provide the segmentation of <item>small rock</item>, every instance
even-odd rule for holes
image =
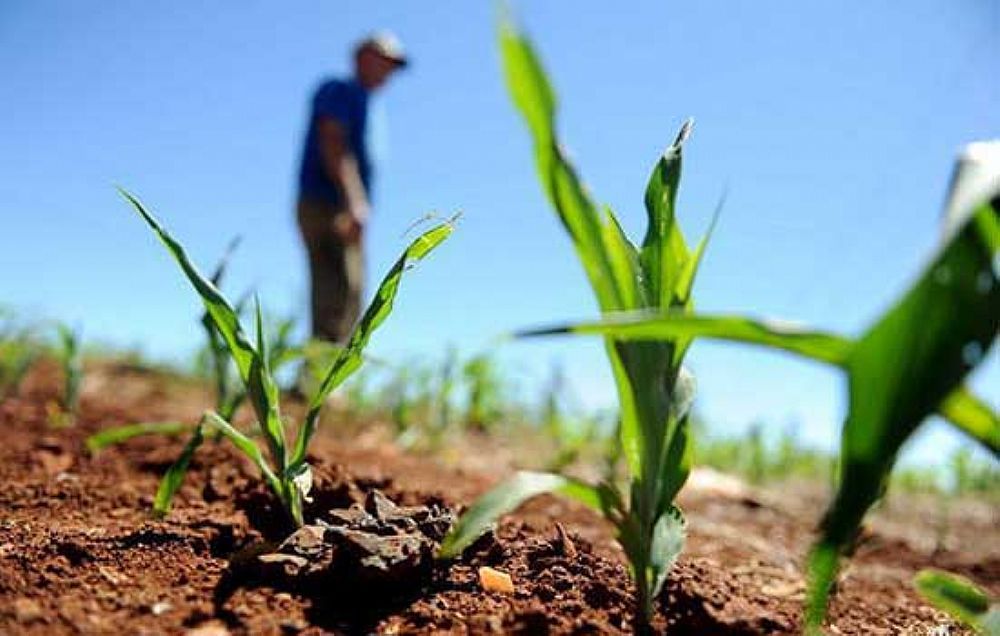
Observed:
[[[576,558],[577,552],[575,545],[568,535],[568,534],[562,524],[557,522],[555,525],[557,533],[557,545],[560,553],[564,556],[570,559]]]
[[[515,589],[510,575],[506,573],[487,566],[482,566],[478,571],[480,583],[484,590],[489,591],[511,594],[515,593]]]
[[[324,543],[325,529],[317,525],[305,525],[300,528],[285,540],[279,547],[278,551],[288,554],[294,554],[304,556],[314,556],[320,554],[324,548]]]
[[[152,605],[150,609],[151,613],[155,616],[160,616],[172,609],[172,605],[168,602],[164,601],[160,601]]]

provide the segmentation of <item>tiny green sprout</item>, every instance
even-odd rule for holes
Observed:
[[[74,329],[62,323],[56,325],[59,341],[59,345],[56,350],[63,376],[62,411],[58,421],[63,425],[72,424],[79,410],[80,391],[83,375],[81,340],[79,329]]]
[[[437,224],[416,238],[390,269],[344,347],[336,355],[315,392],[309,400],[304,420],[293,439],[287,439],[280,407],[280,393],[272,372],[272,361],[259,302],[255,305],[256,340],[250,341],[236,311],[212,282],[201,274],[182,247],[135,197],[122,190],[123,195],[165,246],[197,293],[223,340],[235,365],[265,443],[266,455],[254,441],[216,411],[206,411],[182,455],[167,472],[154,499],[154,511],[164,515],[196,449],[201,444],[205,427],[220,432],[257,466],[264,481],[286,511],[288,519],[295,527],[303,524],[303,502],[308,498],[312,480],[307,453],[328,396],[361,366],[363,352],[374,332],[390,314],[403,274],[409,267],[422,259],[448,237],[454,229],[453,219]]]

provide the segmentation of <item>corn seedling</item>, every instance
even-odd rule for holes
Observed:
[[[950,615],[957,621],[986,636],[1000,636],[1000,602],[990,599],[986,592],[964,577],[935,569],[924,569],[914,578],[914,586],[918,592],[928,603]]]
[[[456,556],[501,516],[532,496],[551,491],[570,496],[600,511],[615,527],[618,539],[630,563],[637,590],[638,625],[647,625],[654,611],[654,602],[685,540],[685,520],[673,501],[690,470],[688,415],[694,392],[694,379],[681,365],[690,340],[682,336],[668,341],[626,342],[611,338],[604,340],[617,387],[621,411],[620,440],[630,478],[628,491],[624,493],[611,481],[593,485],[551,473],[520,472],[479,499],[460,520],[442,545],[441,556]],[[673,308],[685,310],[691,306],[691,289],[706,240],[691,250],[675,220],[675,201],[680,175],[682,147],[692,127],[686,122],[674,142],[655,165],[644,196],[649,225],[641,246],[636,246],[625,235],[611,209],[598,207],[592,200],[562,150],[556,135],[556,98],[530,42],[507,21],[502,22],[499,37],[508,88],[532,135],[539,178],[549,199],[570,236],[602,312],[649,309],[661,312]]]
[[[989,406],[961,386],[968,373],[982,361],[996,337],[1000,303],[997,261],[1000,250],[1000,142],[993,144],[972,144],[961,166],[978,159],[980,165],[992,166],[991,178],[971,196],[968,192],[952,193],[941,248],[910,289],[862,335],[856,339],[737,316],[701,316],[677,312],[613,317],[600,321],[531,331],[523,334],[588,333],[635,342],[666,339],[702,337],[750,343],[780,349],[840,367],[847,373],[849,393],[848,412],[842,431],[837,493],[821,524],[821,535],[808,560],[810,580],[806,614],[807,629],[816,633],[825,616],[830,587],[838,569],[840,557],[851,546],[866,512],[881,497],[901,446],[934,411],[1000,457],[1000,418]],[[953,183],[969,183],[959,174]]]
[[[168,471],[154,499],[154,510],[161,514],[167,512],[172,496],[180,485],[194,451],[201,442],[205,426],[219,431],[257,466],[264,481],[287,513],[289,521],[297,527],[303,524],[303,501],[309,496],[312,480],[307,455],[310,441],[316,432],[327,397],[361,366],[363,351],[374,332],[390,314],[403,275],[407,268],[423,258],[450,235],[455,225],[449,221],[432,227],[412,242],[382,280],[374,298],[350,336],[347,345],[341,349],[326,371],[319,386],[308,402],[305,418],[292,441],[286,438],[285,425],[280,409],[280,394],[271,370],[272,359],[268,349],[259,302],[255,309],[256,343],[248,338],[233,307],[213,284],[199,272],[182,247],[143,206],[137,199],[124,192],[122,193],[167,249],[197,293],[229,351],[257,420],[267,451],[266,456],[254,441],[213,410],[206,412],[196,427],[191,441],[180,458]]]
[[[462,373],[468,392],[465,420],[466,425],[479,430],[485,431],[490,429],[503,415],[503,383],[497,366],[493,358],[487,352],[470,358],[463,366]]]
[[[71,425],[79,409],[79,401],[83,372],[81,341],[79,331],[62,324],[57,324],[58,345],[56,353],[63,376],[63,389],[61,403],[62,412],[57,415],[56,420],[57,425]]]
[[[456,369],[458,362],[458,354],[454,346],[448,346],[438,371],[438,379],[435,403],[436,403],[436,421],[434,429],[439,433],[447,430],[452,422],[452,402],[456,384]]]

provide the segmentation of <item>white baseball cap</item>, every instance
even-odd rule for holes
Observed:
[[[396,35],[389,31],[378,31],[372,33],[357,43],[354,52],[359,53],[366,50],[372,51],[383,57],[393,61],[400,67],[406,67],[410,62],[401,42]]]

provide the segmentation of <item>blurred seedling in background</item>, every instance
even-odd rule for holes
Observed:
[[[20,388],[22,381],[33,364],[42,354],[43,348],[33,326],[24,324],[11,309],[0,305],[0,398],[7,397],[16,394]]]
[[[59,364],[63,382],[62,391],[59,404],[51,407],[48,414],[50,425],[58,427],[73,426],[79,411],[80,393],[83,378],[82,341],[79,328],[78,330],[61,323],[56,324],[57,344],[54,351]]]
[[[466,427],[485,432],[490,430],[502,419],[504,412],[503,406],[505,402],[503,377],[494,358],[488,351],[471,357],[462,367],[462,378],[467,390],[467,402],[464,416]]]

